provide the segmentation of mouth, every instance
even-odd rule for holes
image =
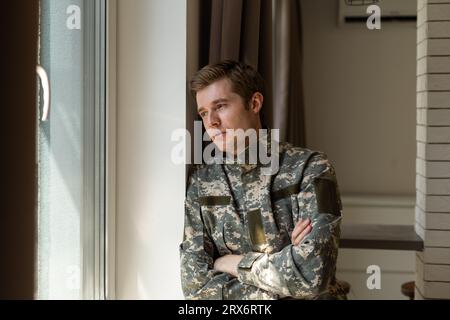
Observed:
[[[216,133],[213,137],[212,135],[212,139],[214,139],[218,137],[226,134],[225,130],[224,132],[220,132]]]

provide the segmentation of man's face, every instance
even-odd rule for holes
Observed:
[[[246,107],[243,98],[232,91],[231,82],[225,78],[214,82],[208,86],[197,92],[196,96],[198,108],[198,112],[203,121],[204,126],[208,134],[219,150],[226,151],[234,153],[235,149],[234,145],[235,137],[226,133],[226,129],[242,129],[245,131],[251,128],[257,130],[261,127],[258,113],[260,109],[262,101],[262,96],[257,96],[257,100],[255,103],[255,94],[250,105],[247,109]]]

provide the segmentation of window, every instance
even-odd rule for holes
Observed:
[[[105,283],[105,100],[105,74],[106,0],[40,0],[40,31],[38,64],[42,66],[48,75],[50,91],[50,107],[47,120],[42,119],[45,112],[42,108],[46,101],[43,86],[39,86],[38,101],[39,110],[38,127],[38,190],[37,279],[37,287],[36,298],[41,299],[104,299]]]

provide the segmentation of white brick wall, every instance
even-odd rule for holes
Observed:
[[[425,247],[423,252],[418,252],[416,256],[416,299],[450,299],[450,0],[418,0],[417,44],[417,136],[416,187],[417,191],[415,223],[416,232],[423,238]]]

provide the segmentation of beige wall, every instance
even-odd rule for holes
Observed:
[[[340,186],[343,194],[366,194],[415,195],[415,140],[416,34],[416,26],[414,22],[383,22],[381,31],[370,31],[362,24],[348,24],[338,27],[338,1],[330,0],[302,0],[302,11],[304,43],[304,80],[308,147],[325,151],[335,164]]]
[[[344,224],[362,223],[367,224],[393,224],[414,225],[415,174],[416,72],[416,24],[412,22],[382,22],[381,31],[370,31],[362,24],[348,24],[338,25],[338,0],[302,0],[302,9],[304,48],[304,79],[307,144],[309,148],[325,151],[335,165],[344,204]],[[359,249],[341,249],[339,253],[337,277],[352,284],[349,299],[405,299],[400,290],[402,283],[414,280],[415,264],[415,252]],[[378,265],[381,270],[381,289],[368,290],[366,283],[368,276],[366,270],[369,265]]]
[[[186,107],[185,97],[186,61],[186,0],[134,0],[132,1],[118,1],[117,16],[117,165],[116,272],[116,299],[182,299],[180,281],[179,251],[178,246],[182,239],[185,185],[185,165],[175,165],[170,161],[172,147],[171,134],[174,129],[185,127]]]

